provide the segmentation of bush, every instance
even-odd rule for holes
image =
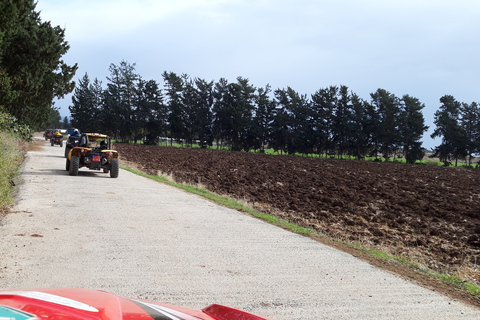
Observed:
[[[0,131],[4,132],[8,132],[21,139],[28,141],[32,140],[32,131],[29,126],[25,125],[19,123],[16,118],[7,113],[0,112]]]

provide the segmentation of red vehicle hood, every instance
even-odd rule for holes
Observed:
[[[51,320],[70,319],[74,320],[78,319],[127,320],[139,319],[144,320],[168,320],[172,319],[179,320],[201,319],[208,320],[225,320],[229,319],[248,320],[268,320],[270,319],[258,316],[236,309],[218,305],[212,305],[200,310],[186,308],[150,301],[123,297],[102,291],[83,289],[0,289],[0,318],[15,319],[47,319]]]

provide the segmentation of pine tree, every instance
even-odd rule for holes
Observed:
[[[467,139],[465,131],[460,124],[461,108],[461,103],[456,100],[452,95],[445,95],[440,98],[441,106],[435,113],[434,118],[434,123],[436,127],[434,131],[431,135],[432,138],[441,137],[442,141],[440,145],[435,148],[433,156],[437,156],[447,167],[454,159],[456,167],[459,159],[464,159],[467,154]]]
[[[422,139],[424,132],[429,128],[425,124],[424,118],[422,112],[421,112],[425,105],[421,103],[418,99],[405,94],[402,99],[402,106],[400,124],[399,128],[400,128],[402,142],[404,154],[405,154],[406,162],[412,164],[419,160],[423,159],[425,152],[423,151],[421,139]]]
[[[54,98],[62,98],[74,89],[75,84],[72,80],[78,65],[68,66],[61,58],[68,51],[69,46],[65,39],[65,30],[59,27],[52,27],[50,22],[43,22],[40,17],[40,13],[35,10],[37,4],[32,0],[21,0],[17,1],[1,1],[0,6],[1,11],[0,20],[0,106],[20,121],[37,129],[48,121]]]

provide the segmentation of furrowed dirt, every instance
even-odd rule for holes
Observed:
[[[212,150],[120,144],[114,146],[119,152],[122,160],[136,163],[141,171],[154,175],[159,173],[172,176],[176,182],[201,185],[213,192],[244,200],[263,212],[267,212],[304,227],[313,229],[335,239],[361,244],[373,249],[377,249],[418,262],[434,270],[455,275],[480,285],[480,193],[478,189],[480,182],[480,170],[403,164],[281,156]]]

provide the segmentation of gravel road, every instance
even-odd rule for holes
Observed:
[[[0,226],[0,287],[28,288],[33,287],[77,287],[106,290],[116,294],[155,300],[198,309],[212,303],[219,303],[277,319],[480,319],[480,311],[418,286],[374,267],[358,259],[312,240],[283,230],[236,211],[222,207],[200,197],[122,170],[118,179],[112,179],[107,174],[80,169],[78,176],[70,177],[65,169],[64,148],[45,145],[42,150],[29,152],[21,174],[23,180],[14,211],[2,220]]]

